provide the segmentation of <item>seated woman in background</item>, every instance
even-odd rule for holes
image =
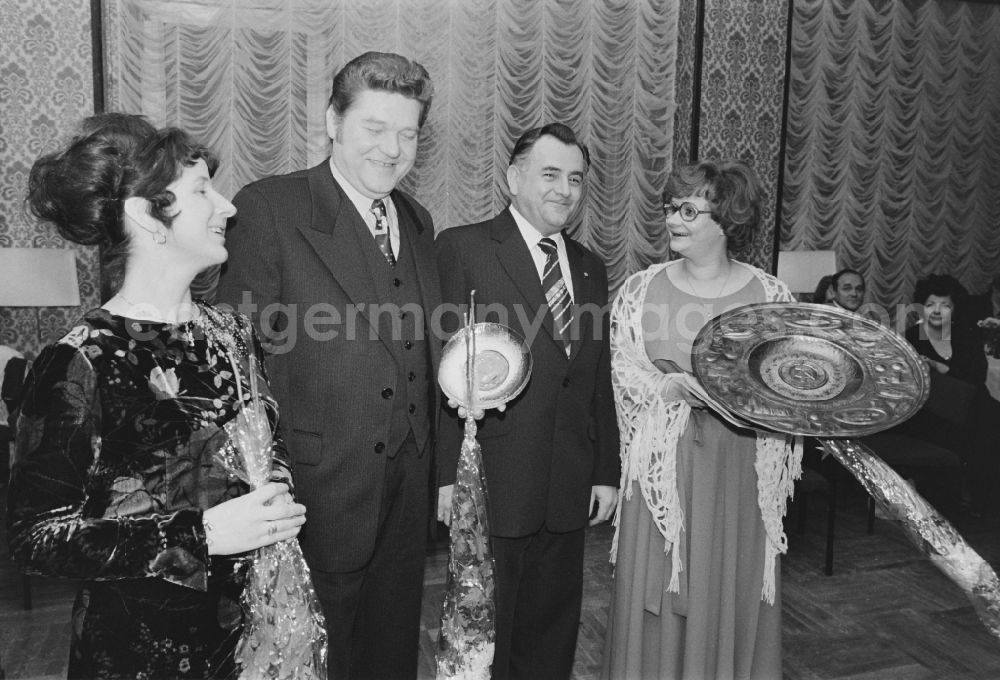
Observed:
[[[932,370],[978,386],[984,384],[987,365],[981,339],[972,326],[962,321],[968,296],[963,286],[952,276],[935,274],[919,280],[915,289],[914,302],[921,306],[919,321],[905,332],[905,336],[910,343],[927,361]]]
[[[919,280],[915,288],[914,301],[920,305],[920,320],[904,333],[907,340],[926,361],[932,371],[975,386],[969,428],[960,432],[949,432],[946,426],[928,419],[927,415],[904,424],[927,437],[951,448],[962,455],[964,462],[961,505],[964,510],[978,517],[993,500],[994,456],[995,438],[988,432],[996,428],[984,414],[990,399],[985,387],[987,364],[982,341],[977,328],[966,321],[968,314],[968,295],[961,283],[951,276],[935,274]]]
[[[226,259],[225,228],[235,207],[212,187],[215,157],[178,129],[157,131],[136,115],[106,114],[88,119],[64,149],[38,159],[30,172],[28,205],[37,217],[54,222],[63,237],[75,243],[102,246],[102,264],[112,276],[116,294],[101,307],[88,312],[64,338],[42,350],[29,373],[18,426],[8,512],[10,549],[27,573],[82,579],[72,618],[69,678],[195,678],[236,676],[233,651],[241,631],[241,554],[298,535],[306,509],[291,499],[289,469],[281,443],[274,439],[273,481],[253,491],[220,461],[235,450],[227,425],[244,406],[239,395],[250,394],[251,352],[263,356],[247,319],[192,300],[188,287],[199,272]],[[259,378],[273,430],[278,415],[262,374]]]

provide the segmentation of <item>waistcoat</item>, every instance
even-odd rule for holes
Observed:
[[[364,247],[366,262],[376,288],[380,306],[378,310],[380,334],[391,350],[397,365],[397,380],[390,396],[384,388],[381,395],[392,400],[389,434],[385,452],[391,457],[395,456],[411,430],[419,452],[424,449],[430,434],[430,396],[433,382],[425,318],[410,241],[417,228],[413,221],[411,208],[402,204],[406,199],[395,199],[400,230],[400,245],[394,269],[387,263],[373,238],[369,238],[370,247]],[[377,311],[369,308],[369,316],[374,315]]]

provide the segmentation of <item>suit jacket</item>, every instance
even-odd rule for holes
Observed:
[[[523,392],[507,405],[505,413],[490,411],[479,425],[478,436],[483,454],[491,532],[504,538],[532,534],[545,524],[550,531],[565,532],[586,526],[590,513],[589,502],[592,485],[618,486],[620,476],[619,443],[611,383],[608,314],[608,286],[605,265],[582,245],[564,235],[574,290],[574,323],[580,326],[569,359],[553,330],[553,321],[533,259],[508,208],[489,222],[444,230],[436,239],[438,265],[445,304],[468,304],[469,290],[476,289],[476,304],[494,308],[475,320],[501,322],[522,334],[529,343],[533,360],[532,377]],[[445,408],[438,440],[439,486],[453,483],[462,437],[462,424],[452,410]]]
[[[307,523],[299,537],[310,566],[328,571],[348,571],[362,567],[373,553],[383,490],[392,400],[402,370],[397,342],[392,341],[392,315],[371,311],[368,306],[381,303],[369,265],[371,253],[381,258],[361,216],[334,179],[327,160],[315,168],[251,183],[233,199],[238,211],[226,240],[230,256],[220,283],[219,301],[235,305],[250,303],[249,312],[269,350],[268,365],[272,389],[280,405],[282,433],[292,460],[297,497],[307,506]],[[431,313],[440,303],[439,283],[434,262],[432,219],[425,209],[402,191],[391,193],[400,219],[401,250],[408,247],[417,271],[418,290],[427,330]],[[440,356],[440,340],[428,336],[432,382]],[[435,388],[420,407],[434,421],[440,409]]]

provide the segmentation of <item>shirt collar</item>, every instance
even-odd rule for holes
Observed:
[[[344,176],[336,166],[331,156],[329,163],[332,174],[334,178],[341,187],[349,199],[356,207],[359,213],[367,223],[371,210],[373,199],[367,197],[357,190]],[[382,199],[386,202],[387,208],[387,212],[391,215],[392,206],[391,197],[387,196]]]
[[[522,237],[530,249],[536,248],[543,236],[512,204],[509,208]],[[555,242],[558,252],[563,252],[565,248],[563,241],[562,232],[558,232],[547,237]]]

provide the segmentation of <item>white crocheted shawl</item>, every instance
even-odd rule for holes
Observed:
[[[618,423],[621,435],[622,487],[626,499],[630,499],[632,482],[637,481],[656,525],[665,540],[665,551],[669,554],[673,546],[678,545],[685,519],[680,505],[677,485],[676,450],[678,439],[688,425],[691,408],[687,401],[664,399],[671,381],[688,379],[685,373],[664,373],[653,364],[646,353],[642,323],[643,306],[650,282],[665,268],[678,264],[680,260],[651,266],[627,279],[616,297],[611,315],[612,372]],[[793,446],[790,436],[757,431],[755,468],[758,480],[758,504],[767,535],[762,598],[773,605],[775,594],[776,555],[787,551],[787,541],[782,525],[787,499],[792,495],[794,482],[801,474],[801,445]],[[755,267],[740,262],[763,284],[766,301],[792,301],[792,294],[783,282]],[[679,574],[683,567],[681,556],[675,552],[667,591],[679,592]],[[617,555],[618,533],[617,529],[611,551],[613,563]],[[619,504],[614,524],[618,527],[621,508]]]

